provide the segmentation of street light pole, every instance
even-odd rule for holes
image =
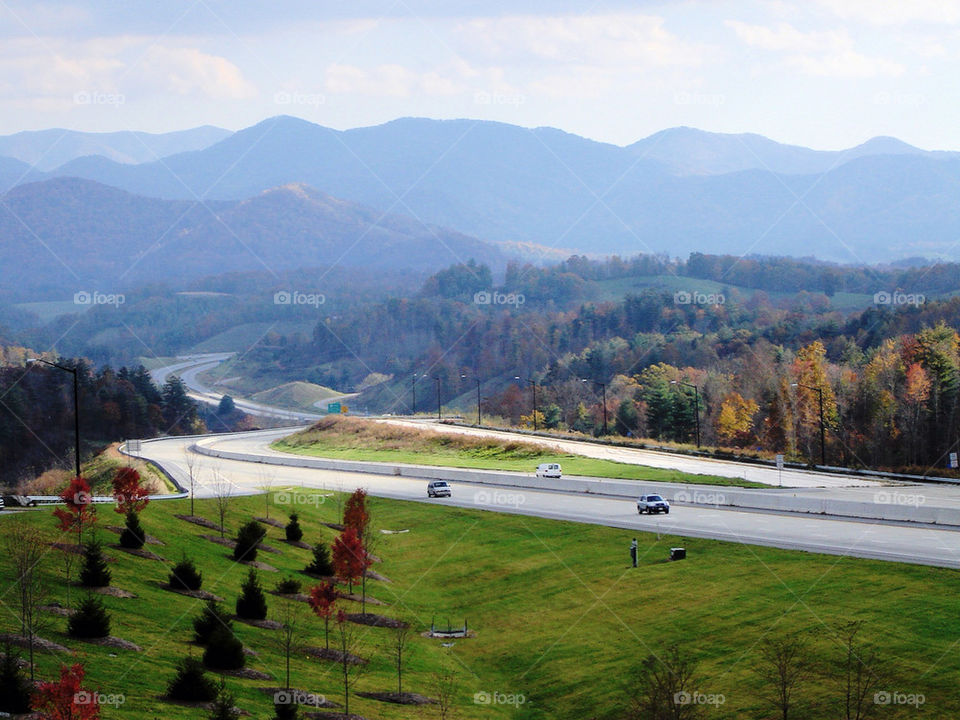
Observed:
[[[603,422],[603,433],[605,436],[608,432],[607,415],[606,392],[606,384],[602,382],[584,379],[580,381],[584,383],[591,382],[600,386],[602,391]]]
[[[478,428],[481,424],[481,383],[479,378],[474,378],[477,388],[477,424]],[[466,379],[467,375],[461,374],[461,379]]]
[[[823,391],[821,387],[815,387],[796,382],[791,384],[792,387],[800,387],[811,390],[816,391],[818,395],[819,416],[820,434],[821,458],[821,465],[826,467],[825,444],[825,428],[823,404]]]
[[[68,367],[39,358],[29,358],[26,363],[42,363],[62,370],[71,373],[73,377],[74,405],[75,452],[74,453],[76,477],[79,478],[81,474],[80,447],[79,412],[79,397],[78,374],[77,369]]]
[[[699,409],[699,394],[698,387],[694,384],[681,381],[671,381],[671,384],[678,384],[693,388],[695,392],[695,415],[696,437],[696,443],[698,450],[701,446],[700,420]]]
[[[438,421],[442,421],[441,389],[441,380],[439,376],[435,376],[434,379],[436,383],[437,393],[437,405]]]
[[[534,380],[528,379],[526,381],[531,385],[532,389],[533,418],[535,432],[538,430],[537,413],[536,384]],[[522,379],[518,376],[515,376],[515,379],[520,380]]]
[[[416,379],[417,375],[414,373],[411,380],[412,397],[412,401],[411,416],[414,416],[416,411],[416,392],[415,387]]]

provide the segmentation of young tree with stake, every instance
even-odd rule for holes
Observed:
[[[329,622],[334,613],[335,605],[338,595],[334,585],[329,581],[311,588],[309,603],[315,614],[319,617],[323,618],[325,625],[325,646],[329,651]]]

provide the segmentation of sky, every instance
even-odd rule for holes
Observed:
[[[877,135],[889,135],[926,149],[960,150],[960,0],[776,0],[647,2],[543,0],[349,0],[250,1],[246,0],[94,0],[62,3],[31,0],[0,0],[0,134],[54,127],[91,131],[138,130],[164,132],[208,124],[237,130],[278,114],[293,115],[337,129],[374,125],[404,116],[490,119],[529,127],[551,126],[597,140],[625,145],[665,128],[683,125],[719,132],[756,132],[784,142],[822,149],[848,148]]]

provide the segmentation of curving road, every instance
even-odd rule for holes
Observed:
[[[144,442],[142,456],[158,463],[187,484],[187,452],[193,457],[198,496],[212,496],[215,473],[231,481],[236,493],[255,493],[270,484],[275,492],[283,487],[313,488],[317,493],[287,494],[279,499],[291,502],[324,502],[324,491],[364,488],[375,496],[483,509],[617,527],[635,531],[698,537],[816,552],[960,568],[960,532],[931,526],[908,527],[895,524],[693,506],[675,506],[668,516],[638,516],[633,501],[554,491],[494,488],[480,484],[457,482],[451,499],[427,500],[424,481],[413,478],[270,465],[279,453],[268,448],[270,442],[292,431],[287,429],[218,436],[203,443],[211,448],[251,454],[257,462],[212,458],[189,451],[198,438],[173,438]]]

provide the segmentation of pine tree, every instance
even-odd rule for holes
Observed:
[[[110,615],[106,610],[101,599],[92,595],[89,595],[82,600],[74,613],[68,619],[68,633],[71,637],[88,639],[108,637],[110,629]]]
[[[285,528],[286,539],[291,542],[299,542],[302,538],[303,532],[299,524],[299,516],[296,512],[290,514],[290,519]]]
[[[186,657],[178,665],[176,675],[169,684],[167,690],[167,696],[171,699],[190,702],[210,702],[216,697],[216,688],[211,680],[206,674],[202,663],[194,657]]]
[[[209,720],[237,720],[239,713],[235,707],[235,699],[232,693],[227,690],[225,681],[222,677],[216,690],[216,696],[209,716]]]
[[[19,664],[19,655],[13,652],[8,643],[5,648],[3,660],[0,664],[0,711],[12,714],[23,714],[30,712],[32,687],[27,677],[23,674]]]
[[[209,643],[203,655],[203,662],[206,667],[218,670],[231,670],[243,668],[246,660],[242,644],[231,631],[221,626],[214,629],[209,638]]]
[[[232,619],[224,608],[215,600],[211,598],[207,602],[200,615],[195,618],[193,622],[195,642],[202,645],[208,644],[211,636],[217,628],[224,628],[232,632]]]
[[[267,534],[260,524],[252,520],[241,527],[236,538],[236,544],[233,553],[234,560],[241,561],[254,561],[257,556],[257,547]]]
[[[145,543],[145,532],[140,524],[138,512],[131,511],[126,514],[125,530],[121,533],[119,542],[122,547],[130,549],[141,549]]]
[[[87,543],[84,548],[83,565],[80,574],[80,582],[85,587],[106,587],[110,585],[111,573],[107,565],[106,559],[102,551],[102,544],[95,539]]]
[[[313,547],[313,559],[310,565],[306,567],[305,571],[310,574],[322,577],[329,577],[334,575],[334,571],[330,555],[329,549],[325,543],[319,542]]]
[[[265,596],[258,580],[256,571],[251,568],[245,581],[242,586],[242,592],[236,603],[236,612],[237,616],[244,619],[257,620],[265,620],[267,613],[267,604]]]

